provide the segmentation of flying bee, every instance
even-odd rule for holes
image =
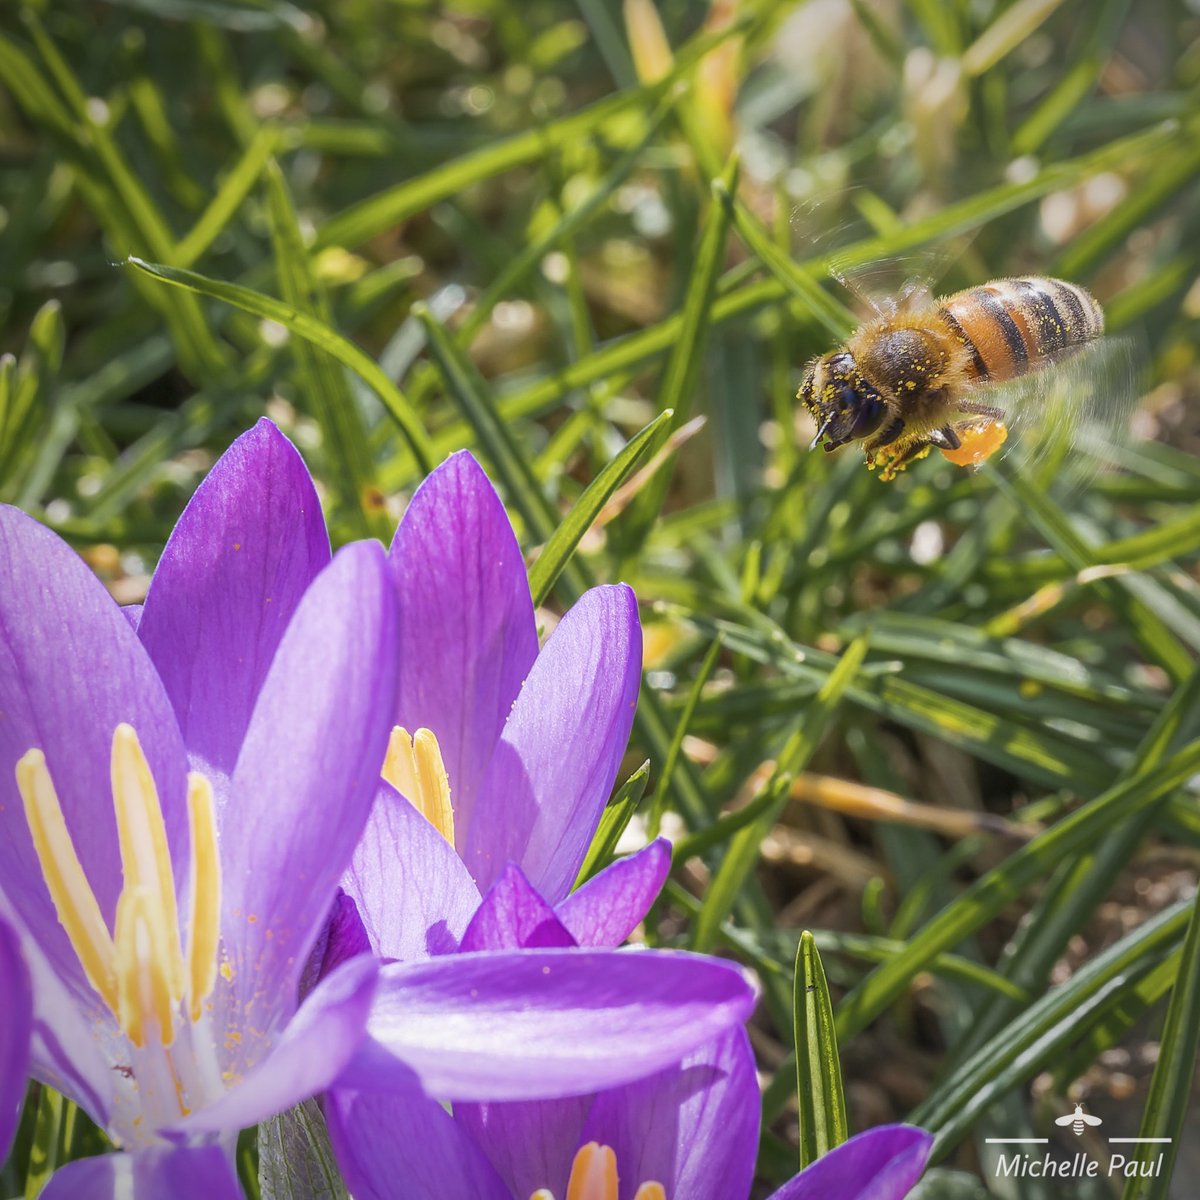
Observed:
[[[1086,1126],[1097,1126],[1102,1124],[1102,1119],[1083,1112],[1081,1104],[1076,1103],[1073,1113],[1055,1119],[1055,1123],[1059,1126],[1070,1126],[1075,1136],[1081,1136]]]
[[[862,441],[867,465],[886,481],[936,447],[957,466],[977,465],[995,453],[1008,439],[1011,409],[992,399],[1000,395],[1000,385],[1046,368],[1102,337],[1105,319],[1099,303],[1082,287],[1052,278],[1032,276],[996,280],[907,311],[880,316],[864,324],[845,345],[816,359],[808,367],[797,396],[818,423],[812,447],[822,443],[826,453],[853,441]]]

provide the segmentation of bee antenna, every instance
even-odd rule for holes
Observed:
[[[816,448],[835,419],[831,416],[824,421],[820,426],[810,444],[809,449],[812,450]]]

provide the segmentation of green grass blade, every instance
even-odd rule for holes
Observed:
[[[654,837],[658,835],[687,733],[691,725],[701,694],[715,666],[722,648],[722,638],[720,634],[714,639],[696,674],[680,714],[656,790],[647,823],[648,837]]]
[[[1051,990],[1026,1009],[940,1084],[912,1114],[910,1119],[936,1132],[935,1155],[944,1154],[977,1118],[1014,1084],[1029,1077],[1053,1051],[1079,1037],[1106,1013],[1112,1000],[1172,951],[1183,935],[1188,913],[1186,901],[1163,910],[1080,968],[1067,982]]]
[[[465,346],[486,325],[497,303],[507,295],[556,247],[567,242],[597,214],[638,165],[642,163],[665,118],[679,98],[676,94],[669,94],[649,117],[646,131],[636,144],[620,156],[597,186],[583,200],[567,211],[536,240],[526,244],[500,272],[474,304],[455,337],[459,344]]]
[[[404,436],[422,472],[427,474],[435,465],[428,436],[403,394],[364,351],[322,322],[278,300],[240,285],[217,280],[189,271],[130,257],[127,264],[151,278],[216,299],[257,316],[275,321],[354,371],[378,396]]]
[[[1063,0],[1018,0],[1002,11],[997,17],[964,52],[962,58],[962,69],[970,76],[982,75],[1020,45],[1038,29],[1061,4]]]
[[[1036,153],[1056,129],[1077,110],[1098,79],[1110,57],[1113,45],[1124,28],[1132,0],[1102,0],[1091,17],[1078,56],[1055,85],[1017,129],[1012,138],[1012,151],[1018,155]]]
[[[307,407],[320,425],[334,468],[331,481],[361,536],[377,535],[386,541],[391,532],[383,504],[364,422],[342,365],[301,337],[293,342],[297,389],[307,402]],[[328,326],[332,319],[330,304],[313,270],[283,173],[273,161],[266,165],[267,212],[275,254],[276,270],[283,301],[298,312],[304,312]]]
[[[908,5],[931,45],[939,54],[957,58],[962,49],[959,22],[956,18],[957,6],[932,0],[908,0]]]
[[[794,976],[794,1032],[797,1068],[798,1126],[801,1170],[847,1139],[848,1129],[841,1069],[830,994],[822,962],[812,932],[804,931],[799,939]]]
[[[770,778],[747,808],[755,812],[754,820],[738,829],[709,885],[692,933],[692,948],[702,952],[710,950],[748,875],[756,863],[762,840],[774,825],[787,802],[794,773],[805,768],[829,726],[841,700],[862,665],[869,644],[865,636],[851,644],[802,715],[797,727],[783,747]]]
[[[575,886],[579,886],[611,863],[621,836],[638,807],[646,789],[651,765],[647,759],[629,778],[621,787],[605,808],[596,833],[577,877]]]
[[[176,138],[171,126],[166,93],[146,74],[144,34],[139,30],[126,31],[122,46],[127,94],[171,194],[185,209],[196,210],[204,203],[205,192],[192,176],[185,158],[186,150]]]
[[[1057,730],[1028,727],[976,705],[908,681],[893,664],[867,668],[871,675],[870,687],[851,686],[846,699],[860,708],[946,742],[1026,778],[1051,787],[1070,785],[1098,791],[1112,777],[1090,742],[1085,746]],[[708,596],[708,610],[679,610],[697,628],[714,633],[724,631],[728,648],[774,666],[791,684],[794,680],[823,681],[833,663],[827,656],[792,641],[758,614],[738,613],[735,621],[710,615],[721,606],[716,598]],[[749,628],[741,621],[752,620],[768,628]]]
[[[148,253],[169,262],[175,247],[172,229],[120,148],[107,109],[99,113],[90,105],[83,86],[32,8],[23,9],[26,24],[42,59],[65,99],[70,115],[69,135],[75,154],[91,180],[107,194],[93,197],[91,205],[96,221],[107,228],[120,253]],[[195,297],[186,296],[159,299],[189,371],[203,377],[220,371],[225,364],[225,353],[208,328]]]
[[[426,304],[419,302],[411,310],[424,327],[431,355],[444,380],[447,390],[476,434],[531,533],[548,544],[556,525],[556,515],[524,462],[511,430],[500,420],[495,406],[485,394],[485,385],[473,367]]]
[[[203,255],[235,216],[273,156],[284,141],[282,129],[274,126],[263,126],[257,132],[238,160],[226,175],[219,188],[192,228],[178,242],[169,260],[174,266],[189,268]]]
[[[67,1103],[57,1091],[45,1085],[40,1085],[32,1142],[29,1151],[29,1161],[25,1184],[25,1200],[34,1200],[59,1165],[59,1155],[61,1140],[61,1128]]]
[[[1130,987],[1122,990],[1116,995],[1104,1015],[1070,1051],[1054,1063],[1055,1088],[1062,1092],[1094,1066],[1105,1052],[1123,1043],[1134,1028],[1146,1018],[1151,1008],[1171,992],[1177,981],[1182,953],[1182,946],[1179,951],[1167,957]]]
[[[1179,1147],[1186,1137],[1185,1126],[1194,1088],[1197,1053],[1200,1048],[1200,891],[1193,902],[1182,954],[1158,1049],[1158,1055],[1138,1136],[1144,1139],[1168,1139],[1168,1145],[1145,1144],[1135,1147],[1129,1158],[1145,1163],[1153,1162],[1161,1152],[1164,1156],[1164,1169],[1149,1178],[1130,1178],[1126,1184],[1121,1200],[1166,1200]]]
[[[1192,121],[1186,127],[1189,139],[1176,153],[1164,155],[1159,163],[1132,187],[1127,197],[1084,231],[1050,267],[1054,273],[1069,279],[1082,277],[1096,267],[1110,253],[1124,243],[1130,232],[1146,223],[1152,215],[1193,184],[1200,169],[1200,122]]]
[[[721,177],[712,183],[712,200],[702,233],[681,314],[680,335],[666,366],[657,399],[660,411],[674,410],[676,427],[688,420],[694,401],[695,387],[703,361],[703,346],[709,324],[709,315],[716,292],[718,276],[725,256],[728,231],[732,215],[732,198],[737,189],[738,163],[735,157],[730,161]]]
[[[835,341],[842,342],[859,324],[852,311],[825,291],[812,268],[796,262],[775,242],[743,201],[737,200],[734,205],[734,226],[746,245],[799,303],[802,310],[819,323]]]
[[[1200,743],[1194,743],[1151,771],[1143,773],[1110,789],[1026,844],[1006,860],[973,883],[962,896],[926,924],[910,941],[907,955],[880,967],[844,998],[838,1012],[839,1035],[844,1039],[861,1031],[893,1001],[936,953],[953,948],[999,913],[1005,905],[1018,898],[1029,885],[1068,858],[1091,845],[1124,818],[1131,817],[1190,778],[1200,767]]]
[[[1094,848],[1061,867],[1034,906],[1000,964],[1006,975],[1022,988],[1035,992],[1044,987],[1051,971],[1073,936],[1084,926],[1157,819],[1168,798],[1161,799],[1124,823]],[[1131,761],[1141,770],[1147,771],[1200,735],[1200,671],[1179,687],[1141,742]],[[1011,1005],[996,1000],[980,1012],[964,1042],[954,1048],[956,1058],[972,1052],[1014,1013]]]
[[[753,805],[756,816],[752,822],[743,824],[730,842],[719,867],[707,888],[692,931],[691,949],[703,953],[712,952],[722,925],[733,909],[747,877],[757,864],[762,840],[787,800],[791,784],[791,776],[778,772],[770,778],[747,808]],[[685,861],[680,855],[676,861]]]
[[[683,304],[679,337],[666,364],[657,399],[659,412],[674,411],[673,430],[689,419],[695,400],[696,389],[704,356],[704,348],[711,325],[710,314],[715,296],[718,276],[725,257],[726,245],[738,175],[738,161],[732,157],[721,178],[712,183],[713,200],[707,215]],[[662,508],[675,463],[671,460],[659,468],[629,510],[626,536],[622,544],[627,554],[643,541],[653,520]],[[659,444],[666,441],[667,432],[659,435]]]
[[[943,954],[933,961],[931,969],[935,974],[975,985],[1011,999],[1021,1004],[1029,1004],[1031,994],[1018,986],[1001,974],[976,961],[952,954]],[[878,963],[906,953],[906,942],[894,937],[827,931],[816,931],[817,946],[825,953],[836,951],[873,963]]]
[[[667,409],[637,433],[589,484],[572,508],[559,524],[529,570],[530,587],[535,606],[543,603],[583,537],[605,505],[645,458],[661,430],[670,424],[674,413]]]
[[[1125,620],[1151,659],[1158,662],[1177,684],[1188,678],[1193,669],[1192,659],[1154,605],[1146,601],[1144,583],[1137,576],[1118,576],[1112,579],[1097,579],[1093,585]],[[1010,475],[984,464],[984,469],[1000,488],[1008,494],[1021,512],[1043,535],[1054,549],[1078,572],[1095,565],[1092,549],[1072,527],[1060,508],[1024,474],[1017,472]]]
[[[354,247],[481,180],[544,157],[549,152],[569,146],[594,133],[612,118],[647,110],[691,69],[696,61],[715,46],[745,30],[746,20],[740,20],[718,33],[695,37],[677,53],[674,68],[665,78],[650,86],[626,90],[604,99],[580,111],[485,146],[345,209],[325,222],[317,232],[317,249],[333,245]]]

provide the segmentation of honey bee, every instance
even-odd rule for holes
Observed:
[[[1046,368],[1104,335],[1104,314],[1098,302],[1082,287],[1056,279],[1033,276],[994,280],[909,311],[880,316],[866,323],[841,347],[816,359],[808,367],[797,396],[818,423],[812,447],[822,443],[826,453],[853,441],[862,441],[867,465],[886,481],[936,447],[957,466],[977,465],[995,453],[1008,438],[1010,413],[1003,404],[989,402],[998,385]]]

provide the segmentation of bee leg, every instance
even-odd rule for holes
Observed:
[[[958,410],[967,414],[987,417],[997,421],[1002,420],[1007,416],[1006,412],[1002,409],[994,406],[972,401],[962,401],[957,406]]]
[[[893,456],[888,458],[883,462],[879,475],[880,480],[884,482],[893,481],[898,472],[903,470],[912,462],[927,456],[931,451],[933,444],[932,440],[927,438],[918,438],[910,442]]]
[[[931,444],[939,449],[950,450],[958,450],[961,446],[961,442],[957,434],[952,426],[948,425],[930,433],[928,439]]]
[[[873,453],[879,449],[895,442],[901,435],[905,428],[905,421],[900,417],[896,417],[872,439],[866,448],[869,453]]]

